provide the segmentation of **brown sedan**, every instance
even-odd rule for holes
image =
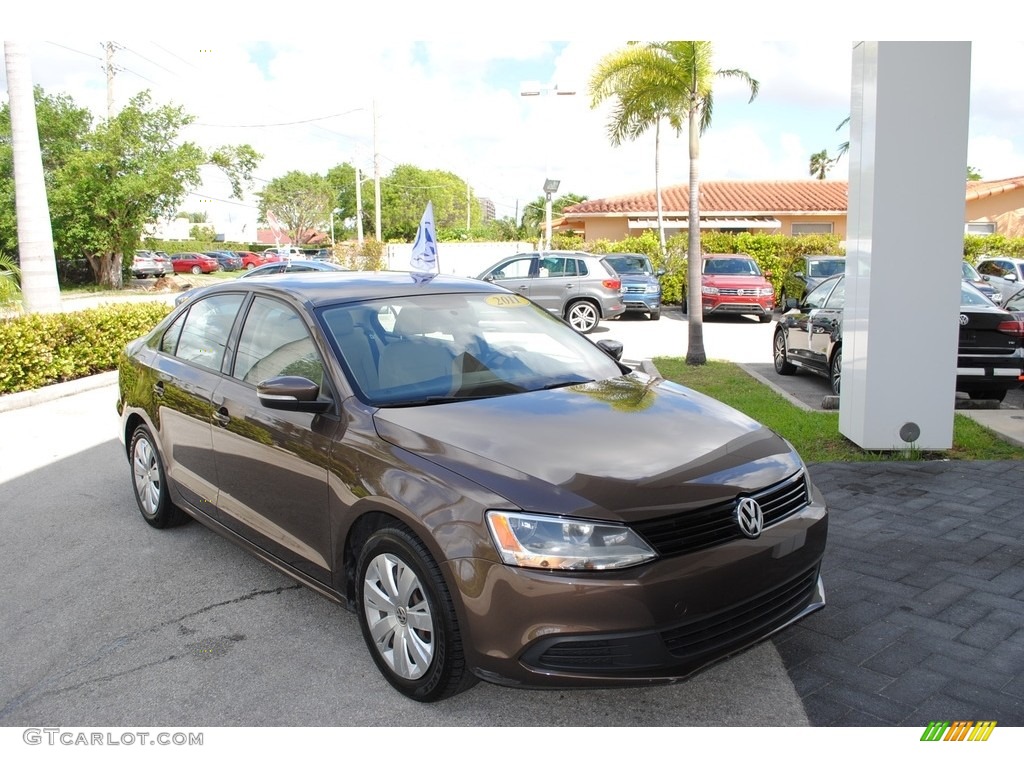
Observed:
[[[218,284],[178,307],[147,336],[129,344],[121,361],[119,409],[134,490],[145,521],[160,529],[195,518],[291,576],[357,613],[368,648],[384,676],[399,692],[421,701],[441,700],[479,680],[524,687],[613,686],[677,681],[757,642],[825,605],[819,572],[827,531],[827,510],[801,459],[787,442],[751,419],[703,395],[626,368],[616,360],[622,345],[593,343],[530,301],[484,281],[387,273],[315,273]]]

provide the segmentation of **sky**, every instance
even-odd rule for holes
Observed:
[[[453,172],[468,182],[475,196],[492,199],[499,217],[521,214],[524,205],[541,195],[545,177],[561,181],[559,192],[595,198],[654,188],[654,134],[614,148],[607,139],[608,105],[591,108],[588,80],[599,58],[623,46],[626,36],[666,37],[673,29],[621,29],[607,22],[533,23],[531,3],[517,4],[514,18],[481,17],[482,4],[440,4],[448,13],[424,14],[424,6],[399,2],[385,6],[395,18],[356,18],[338,6],[296,3],[298,18],[286,18],[283,5],[252,5],[246,19],[208,8],[200,13],[186,2],[172,18],[143,26],[103,29],[97,19],[64,18],[39,41],[39,32],[22,36],[35,82],[49,92],[65,92],[100,118],[107,113],[102,40],[115,40],[114,109],[140,90],[149,89],[155,101],[182,104],[196,119],[181,135],[206,147],[247,142],[263,155],[256,187],[291,170],[322,173],[347,161],[372,175],[376,155],[382,176],[403,163]],[[850,134],[837,126],[850,112],[852,41],[837,33],[843,14],[812,4],[820,33],[814,39],[767,42],[749,39],[752,28],[705,19],[707,38],[715,40],[715,66],[746,70],[761,83],[753,103],[740,80],[717,81],[712,125],[701,141],[701,179],[808,179],[809,156],[825,148],[832,156]],[[1024,175],[1024,87],[1019,77],[1024,41],[984,41],[972,45],[972,82],[968,162],[989,179]],[[256,201],[230,202],[227,182],[212,170],[181,209],[210,211],[213,218],[254,215]],[[662,133],[660,168],[663,186],[688,182],[687,141],[666,127]],[[783,39],[787,27],[778,20],[755,27]],[[828,177],[846,179],[845,157]],[[225,29],[203,41],[196,31]],[[937,40],[972,32],[956,27]],[[322,12],[327,35],[315,18],[314,9]],[[520,93],[539,87],[543,94],[530,97]],[[0,74],[0,89],[6,99],[6,77]],[[554,95],[555,88],[576,94]]]

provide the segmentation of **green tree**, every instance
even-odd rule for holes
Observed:
[[[627,47],[602,58],[590,79],[591,108],[595,108],[608,99],[615,99],[607,131],[611,145],[617,147],[625,140],[635,140],[652,127],[655,131],[654,176],[659,242],[662,255],[666,247],[660,179],[660,132],[662,120],[667,120],[678,136],[682,133],[687,105],[670,77],[665,77],[662,65],[666,61],[655,49],[631,43]]]
[[[356,219],[358,214],[356,190],[356,167],[349,163],[342,163],[328,170],[326,176],[328,182],[334,194],[334,208],[340,209],[341,213],[335,215],[335,226],[340,239],[351,234],[340,222]],[[373,177],[359,169],[363,232],[372,232],[375,224]]]
[[[829,158],[826,150],[824,149],[819,152],[810,155],[809,172],[811,176],[819,180],[824,180],[828,171],[835,165],[836,159]]]
[[[980,170],[972,166],[968,165],[967,168],[967,181],[975,181],[982,180],[982,174]]]
[[[178,143],[178,133],[193,120],[179,105],[154,106],[148,92],[141,92],[117,115],[94,128],[54,176],[50,199],[55,241],[61,254],[85,255],[100,286],[121,287],[123,256],[139,248],[145,223],[172,215],[188,192],[200,185],[200,168],[211,164],[226,172],[234,196],[241,197],[261,156],[250,145],[226,146],[207,152],[191,142]]]
[[[438,229],[465,229],[468,202],[470,210],[471,221],[479,222],[482,218],[478,201],[470,194],[467,202],[467,183],[454,173],[438,170],[425,170],[412,165],[405,164],[396,166],[390,174],[381,180],[381,220],[382,236],[384,240],[413,240],[428,200],[433,202],[435,222]]]
[[[541,195],[533,201],[525,205],[521,219],[521,236],[531,240],[537,240],[544,231],[546,219],[546,197]],[[568,193],[552,200],[552,217],[561,216],[565,208],[588,200],[587,196],[574,193]]]
[[[713,109],[713,83],[719,77],[739,78],[750,88],[752,102],[758,92],[760,84],[745,71],[737,69],[713,69],[713,44],[708,41],[667,41],[647,43],[627,48],[636,63],[635,85],[626,89],[624,93],[649,100],[650,108],[646,111],[632,106],[629,111],[641,117],[660,114],[676,114],[687,117],[689,147],[688,277],[687,281],[690,310],[688,314],[688,347],[686,359],[688,364],[699,365],[707,363],[703,340],[703,320],[700,308],[702,260],[699,221],[699,138],[711,125]]]
[[[21,298],[20,283],[20,270],[14,259],[0,252],[0,310],[7,310],[18,307]]]
[[[835,159],[837,161],[841,159],[849,150],[850,143],[848,139],[838,145],[838,153]],[[851,120],[851,116],[847,116],[835,129],[837,132],[843,129]]]
[[[270,181],[259,195],[259,217],[266,222],[268,211],[272,212],[287,230],[292,242],[298,244],[307,243],[319,230],[329,226],[330,213],[334,206],[334,195],[328,180],[320,174],[292,171]]]

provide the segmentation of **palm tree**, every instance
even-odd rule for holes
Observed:
[[[701,251],[699,217],[699,138],[711,124],[713,108],[713,81],[718,77],[737,77],[750,87],[752,102],[759,90],[759,83],[746,72],[738,69],[717,70],[713,69],[713,47],[710,41],[668,41],[648,43],[634,47],[636,64],[625,77],[625,86],[619,93],[624,115],[632,115],[637,124],[657,122],[660,115],[679,120],[680,130],[684,116],[688,121],[689,145],[688,271],[687,292],[689,299],[687,364],[701,365],[707,362],[704,348],[701,305]]]
[[[849,140],[841,143],[838,147],[838,153],[835,159],[837,161],[839,160],[848,152],[850,144]],[[835,129],[837,132],[841,130],[850,122],[851,116],[847,116]]]
[[[653,126],[655,131],[655,149],[654,164],[657,219],[661,252],[664,257],[666,250],[660,178],[660,130],[662,121],[667,119],[678,135],[682,132],[685,115],[685,104],[678,90],[657,77],[658,56],[652,49],[631,44],[626,48],[602,57],[590,80],[591,107],[595,108],[608,98],[616,99],[607,129],[611,146],[619,146],[624,139],[635,140]]]
[[[810,175],[820,180],[824,180],[828,171],[834,166],[837,160],[828,157],[827,151],[824,149],[819,152],[812,154],[810,158],[809,169]]]
[[[5,40],[5,62],[8,86],[11,126],[11,139],[14,168],[17,226],[23,305],[27,312],[57,312],[61,310],[61,303],[51,227],[36,120],[34,93],[28,59],[20,43]]]

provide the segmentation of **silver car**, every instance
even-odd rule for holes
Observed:
[[[585,252],[571,251],[543,251],[517,254],[504,259],[483,272],[477,278],[502,286],[523,296],[567,321],[573,328],[582,333],[589,333],[595,329],[601,319],[613,319],[623,314],[625,310],[622,294],[622,282],[619,276],[597,256]]]

